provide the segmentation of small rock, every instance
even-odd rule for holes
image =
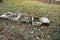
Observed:
[[[39,39],[41,38],[37,37],[35,38]]]
[[[33,34],[34,32],[35,31],[30,32]]]

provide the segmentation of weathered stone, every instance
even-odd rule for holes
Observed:
[[[32,17],[32,25],[35,26],[41,26],[42,22],[40,22],[40,18],[38,17]]]
[[[10,16],[9,19],[9,20],[14,21],[19,21],[20,17],[21,19],[22,14],[14,14]]]
[[[14,13],[9,12],[5,13],[4,14],[0,16],[0,18],[5,18],[3,19],[8,18]]]

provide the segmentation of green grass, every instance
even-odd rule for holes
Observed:
[[[50,4],[52,5],[47,4],[43,4],[39,2],[17,2],[13,1],[15,2],[8,2],[0,3],[0,13],[3,13],[8,11],[15,12],[21,12],[27,15],[36,16],[44,16],[49,17],[50,20],[55,23],[58,22],[60,22],[60,5],[54,5]]]

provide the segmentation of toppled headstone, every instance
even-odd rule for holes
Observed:
[[[32,17],[32,25],[35,26],[41,26],[42,22],[40,22],[40,18],[38,17]]]
[[[22,14],[14,14],[10,16],[9,19],[9,20],[14,21],[19,21],[20,17],[21,19]]]
[[[43,23],[50,23],[49,19],[45,17],[41,17],[40,21]]]
[[[48,18],[46,17],[41,17],[40,20],[42,23],[42,25],[47,26],[49,26],[50,22]]]
[[[0,18],[5,18],[3,19],[8,18],[12,15],[14,14],[10,12],[6,12],[8,13],[4,13],[4,14],[0,16]]]
[[[32,25],[35,26],[44,26],[42,25],[46,26],[49,26],[50,22],[48,18],[46,17],[32,17]]]
[[[0,16],[0,18],[12,20],[10,21],[18,21],[20,19],[22,14],[18,14],[9,12],[5,13],[4,14]]]
[[[20,20],[24,23],[31,23],[31,21],[30,17],[26,16],[24,17]]]

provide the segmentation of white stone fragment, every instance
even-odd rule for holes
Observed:
[[[35,26],[41,26],[42,23],[39,21],[33,21],[35,20],[33,16],[32,19],[32,25]]]
[[[43,23],[50,23],[49,19],[45,17],[43,17],[39,20]]]
[[[23,21],[28,22],[30,21],[29,18],[29,17],[25,17],[21,20]]]
[[[14,14],[10,12],[6,12],[8,13],[4,13],[4,14],[0,16],[2,18],[8,18],[12,15]]]
[[[33,34],[34,32],[35,31],[30,32]]]
[[[37,29],[40,31],[41,31],[41,29]]]
[[[35,38],[39,39],[41,38],[37,37]]]
[[[32,22],[32,25],[35,26],[41,26],[42,23],[40,22]]]
[[[12,15],[11,15],[9,19],[12,21],[18,21],[21,17],[22,14],[14,14]]]

